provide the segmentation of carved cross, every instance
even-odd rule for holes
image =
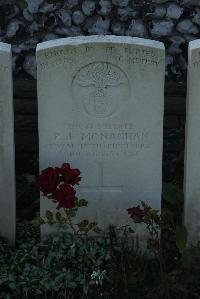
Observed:
[[[78,189],[82,192],[98,192],[99,194],[99,200],[102,199],[102,194],[105,193],[121,193],[123,190],[123,186],[108,186],[104,184],[104,163],[102,162],[97,162],[98,166],[98,176],[99,184],[96,186],[83,186]]]

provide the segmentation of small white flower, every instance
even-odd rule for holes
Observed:
[[[93,273],[91,275],[91,279],[95,281],[96,285],[101,285],[103,284],[103,280],[104,280],[106,274],[106,270],[103,270],[101,273],[101,270],[97,270],[99,271],[93,271]]]

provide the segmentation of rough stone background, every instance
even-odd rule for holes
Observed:
[[[164,137],[164,162],[163,167],[164,179],[180,183],[183,175],[184,126],[185,120],[185,102],[187,59],[187,49],[189,41],[200,38],[200,0],[176,0],[170,1],[162,0],[61,0],[0,0],[0,40],[12,44],[13,54],[14,87],[15,107],[15,128],[16,150],[16,168],[18,173],[37,173],[38,162],[37,106],[36,83],[35,48],[38,42],[71,36],[101,34],[127,35],[153,39],[164,42],[166,47],[166,79]]]
[[[36,78],[35,55],[35,48],[38,42],[39,42],[70,36],[100,34],[105,34],[124,35],[141,37],[159,40],[165,43],[167,53],[166,58],[166,77],[179,78],[183,76],[187,68],[187,48],[188,42],[197,38],[200,36],[200,0],[176,0],[172,1],[160,0],[154,0],[150,1],[144,0],[16,0],[0,0],[0,40],[7,42],[12,44],[13,54],[13,66],[14,74]]]

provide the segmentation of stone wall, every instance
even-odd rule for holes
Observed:
[[[101,34],[127,35],[148,38],[163,41],[166,47],[166,85],[164,135],[164,179],[181,182],[183,169],[184,130],[185,114],[185,101],[188,41],[200,38],[200,0],[176,0],[171,1],[161,0],[63,0],[0,0],[0,40],[12,44],[13,54],[14,87],[15,105],[15,128],[17,172],[37,172],[38,144],[37,121],[36,69],[35,62],[35,49],[38,42],[70,36]]]
[[[179,78],[184,75],[187,67],[187,45],[189,41],[200,37],[200,0],[175,0],[171,1],[161,0],[57,0],[0,0],[0,40],[13,44],[13,68],[16,75],[22,74],[23,75],[27,74],[32,77],[36,77],[35,59],[35,48],[37,43],[40,42],[63,37],[81,35],[108,34],[136,36],[159,40],[164,42],[167,50],[166,61],[166,76]]]

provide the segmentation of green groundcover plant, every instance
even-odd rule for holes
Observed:
[[[72,298],[76,299],[83,298],[118,298],[129,299],[158,298],[192,298],[200,298],[200,244],[189,248],[186,247],[187,239],[187,232],[181,223],[183,196],[176,186],[165,184],[163,191],[163,208],[161,214],[142,201],[138,206],[127,208],[127,212],[133,221],[133,225],[117,228],[112,226],[105,232],[101,231],[96,222],[90,222],[86,219],[76,224],[76,217],[77,211],[88,204],[86,200],[77,198],[75,186],[81,182],[80,169],[72,169],[68,163],[64,163],[61,167],[50,167],[42,171],[36,182],[38,188],[47,200],[51,200],[56,204],[57,212],[46,211],[45,216],[36,218],[31,222],[21,222],[17,223],[18,237],[15,249],[10,247],[6,240],[0,238],[0,298],[6,299],[13,298]],[[147,251],[141,250],[135,230],[137,225],[144,225],[148,231],[147,246]],[[57,226],[57,231],[41,240],[39,234],[40,225]]]

